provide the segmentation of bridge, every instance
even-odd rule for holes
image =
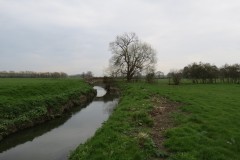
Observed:
[[[90,85],[95,86],[100,86],[107,90],[108,93],[115,94],[119,94],[119,89],[114,87],[113,86],[113,79],[108,77],[94,77],[90,78],[85,78],[85,81],[89,83]]]
[[[104,83],[104,77],[93,77],[91,78],[85,78],[84,80],[91,85],[96,86],[97,85],[98,86],[102,86],[100,87],[106,88],[106,83]]]

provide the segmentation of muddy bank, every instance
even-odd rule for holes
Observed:
[[[69,98],[67,102],[57,106],[53,104],[54,105],[47,105],[43,107],[45,111],[40,114],[36,114],[36,116],[32,116],[30,120],[28,119],[24,121],[20,124],[16,124],[6,125],[6,127],[7,129],[2,132],[0,132],[0,141],[4,138],[11,134],[12,134],[20,130],[21,130],[32,127],[45,122],[51,120],[55,118],[60,117],[65,113],[70,111],[72,108],[77,107],[83,107],[93,100],[97,93],[96,90],[93,89],[85,93],[81,93],[79,97],[78,95],[78,98],[70,97]]]
[[[172,118],[171,119],[171,114],[175,112],[179,112],[179,107],[183,105],[182,103],[176,102],[171,101],[166,98],[158,96],[154,96],[151,100],[154,105],[154,107],[151,113],[152,119],[153,117],[154,124],[151,130],[151,136],[157,148],[167,155],[164,155],[163,157],[159,159],[162,160],[166,159],[168,154],[168,150],[164,147],[164,142],[166,138],[164,135],[167,129],[174,127],[174,122]]]

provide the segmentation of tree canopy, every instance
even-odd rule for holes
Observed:
[[[223,66],[219,68],[215,65],[211,65],[210,63],[205,63],[199,62],[201,63],[195,63],[189,64],[189,65],[184,67],[183,72],[183,77],[186,78],[192,79],[193,83],[211,83],[215,82],[216,84],[217,79],[219,79],[223,82],[227,81],[229,83],[239,83],[240,81],[240,64],[234,64],[232,65],[226,64]]]
[[[111,42],[109,46],[110,46],[110,51],[111,51],[113,55],[110,61],[110,68],[112,72],[116,75],[121,75],[127,78],[128,81],[130,81],[136,73],[137,74],[141,73],[144,71],[147,73],[153,71],[155,67],[156,61],[156,53],[154,49],[147,43],[143,42],[141,42],[135,33],[126,33],[124,34],[116,37],[115,41]]]

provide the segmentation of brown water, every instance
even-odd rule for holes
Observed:
[[[103,122],[107,120],[115,106],[116,106],[118,102],[118,98],[116,96],[106,95],[106,91],[100,87],[93,87],[98,90],[97,97],[88,105],[84,108],[81,109],[80,107],[76,108],[73,112],[63,116],[62,118],[58,118],[38,126],[19,132],[8,137],[0,142],[0,160],[66,160],[71,151],[75,149],[79,144],[84,143],[88,139],[93,136],[96,130],[101,127]]]

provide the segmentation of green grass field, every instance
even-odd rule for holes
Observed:
[[[80,94],[90,92],[93,88],[81,80],[73,79],[33,79],[9,78],[7,79],[0,79],[0,135],[6,135],[13,130],[17,128],[21,128],[21,125],[28,124],[35,120],[39,120],[39,118],[44,118],[48,113],[50,109],[53,114],[59,112],[61,104],[62,106],[70,100],[68,99],[79,99]]]
[[[107,160],[126,160],[134,159],[138,160],[145,159],[158,159],[160,158],[172,160],[240,160],[240,85],[234,84],[201,84],[195,85],[187,83],[178,86],[168,85],[166,81],[162,81],[154,84],[147,84],[142,82],[136,83],[123,83],[121,86],[123,93],[119,104],[107,122],[96,132],[95,136],[82,145],[80,145],[77,149],[70,157],[71,160],[75,160],[79,159],[86,160],[90,159]],[[175,127],[169,129],[164,133],[158,133],[165,135],[166,139],[164,143],[166,151],[162,151],[158,149],[150,134],[154,122],[150,114],[154,107],[154,105],[151,100],[155,95],[166,97],[173,101],[181,102],[182,104],[179,111],[172,113],[171,119],[175,122]]]

